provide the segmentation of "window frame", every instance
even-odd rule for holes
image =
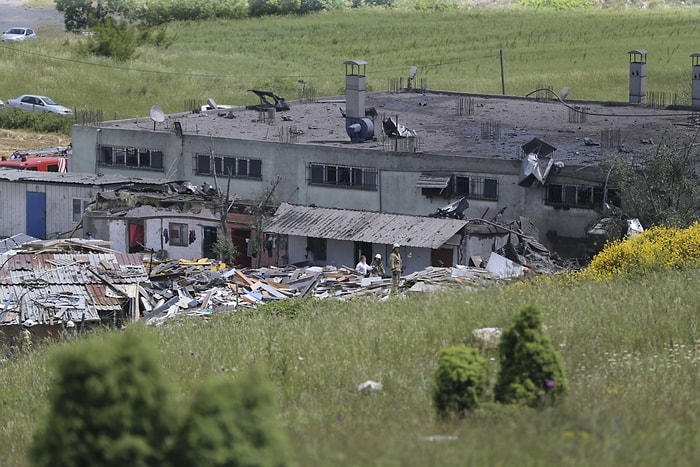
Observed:
[[[544,204],[558,208],[602,209],[602,205],[604,200],[604,186],[557,183],[546,183],[544,193]],[[608,199],[619,191],[612,188],[607,188],[607,197]]]
[[[169,222],[168,228],[169,238],[169,246],[176,246],[185,247],[189,245],[189,227],[187,223],[173,222]],[[172,235],[175,231],[178,235]]]
[[[160,171],[164,171],[164,156],[162,150],[127,146],[99,145],[97,152],[97,165],[103,167],[116,167],[130,169]]]
[[[71,201],[72,201],[72,222],[75,223],[80,222],[88,206],[93,200],[89,198],[85,198],[73,197]],[[77,201],[80,203],[79,207],[75,205]],[[76,207],[79,209],[76,211]]]
[[[307,185],[333,187],[374,191],[378,190],[378,168],[357,166],[353,166],[312,162],[307,167]]]
[[[195,175],[210,176],[229,176],[229,169],[231,169],[231,177],[236,178],[262,180],[262,159],[249,158],[226,155],[195,153],[193,161],[193,171]],[[204,168],[208,165],[208,169]]]
[[[499,197],[499,182],[497,178],[462,174],[454,174],[452,181],[452,196],[463,197],[470,199],[474,199],[490,201],[498,201]]]

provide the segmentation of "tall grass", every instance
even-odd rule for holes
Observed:
[[[700,26],[700,11],[697,7],[633,11],[588,10],[566,11],[528,10],[513,7],[452,12],[413,12],[372,9],[322,13],[301,17],[275,17],[244,20],[170,24],[168,30],[175,42],[169,48],[141,47],[136,58],[124,63],[79,54],[77,45],[83,38],[54,29],[39,30],[40,39],[23,44],[0,44],[1,98],[6,99],[24,93],[43,93],[74,109],[103,110],[106,119],[147,115],[149,107],[158,103],[167,113],[185,110],[185,101],[193,99],[203,103],[210,96],[220,103],[243,105],[258,101],[248,89],[269,89],[290,100],[296,98],[303,79],[320,97],[344,93],[344,60],[361,59],[367,60],[367,88],[372,91],[388,90],[390,79],[405,78],[411,65],[419,68],[417,79],[425,78],[430,89],[500,94],[502,90],[500,56],[502,49],[506,94],[524,95],[545,84],[557,92],[568,85],[571,99],[628,101],[629,50],[648,49],[647,90],[666,94],[668,103],[674,94],[689,105],[691,80],[691,54],[698,51],[696,39]]]
[[[379,302],[369,300],[337,301],[330,299],[304,302],[294,318],[257,312],[234,312],[173,322],[149,332],[158,341],[165,370],[174,378],[181,400],[187,400],[193,382],[211,374],[244,371],[253,365],[264,364],[277,390],[284,427],[295,443],[294,465],[377,465],[388,466],[461,465],[695,465],[698,459],[700,400],[695,396],[700,379],[699,318],[698,313],[700,271],[693,270],[601,283],[526,282],[474,292],[459,289],[436,294]],[[570,389],[561,404],[544,412],[490,405],[460,422],[440,423],[432,407],[430,395],[439,349],[468,341],[471,329],[487,326],[508,327],[519,308],[533,301],[542,307],[545,325],[565,363]],[[45,395],[50,382],[45,358],[50,348],[38,348],[35,353],[0,366],[0,465],[26,466],[24,453],[39,414],[46,408]],[[374,394],[358,393],[357,385],[369,379],[383,382],[384,390]],[[495,377],[497,360],[490,360],[490,373]],[[454,437],[435,442],[435,435]]]

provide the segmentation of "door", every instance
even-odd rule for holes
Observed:
[[[368,264],[371,263],[373,257],[372,252],[372,244],[365,242],[354,242],[353,263],[348,266],[354,267],[358,263],[360,256],[364,255]]]
[[[440,248],[442,249],[432,250],[431,253],[431,266],[453,267],[453,250],[450,248]]]
[[[130,221],[128,225],[128,231],[129,235],[128,242],[128,249],[129,253],[134,253],[144,251],[145,247],[144,246],[144,227],[143,222],[139,221]]]
[[[231,239],[237,251],[237,255],[235,260],[236,264],[242,267],[251,267],[251,258],[247,254],[247,247],[250,237],[250,229],[231,229]]]
[[[205,258],[217,259],[217,255],[213,247],[217,240],[217,227],[207,226],[203,226],[202,256]]]
[[[36,192],[26,191],[26,233],[31,236],[41,239],[46,239],[46,194],[42,192]]]

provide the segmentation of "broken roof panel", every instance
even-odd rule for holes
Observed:
[[[468,221],[449,218],[437,218],[390,214],[385,213],[312,207],[291,205],[287,203],[282,203],[272,218],[265,223],[264,231],[270,233],[348,241],[354,241],[383,244],[399,243],[403,246],[438,249],[466,225]]]
[[[39,253],[31,254],[10,252],[0,255],[2,266],[0,270],[0,325],[18,324],[25,319],[30,318],[40,323],[73,320],[100,321],[102,316],[121,311],[126,294],[121,291],[126,284],[145,283],[149,280],[140,254],[110,253]]]
[[[544,141],[538,138],[534,138],[521,146],[522,150],[525,155],[534,154],[540,157],[548,156],[557,150],[557,149]]]
[[[419,177],[415,187],[420,188],[431,188],[442,189],[447,188],[452,178],[452,174],[438,174],[422,173]]]

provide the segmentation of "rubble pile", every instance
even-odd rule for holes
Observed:
[[[170,318],[178,316],[204,316],[220,310],[232,310],[255,307],[270,301],[310,297],[321,299],[334,298],[343,300],[364,296],[370,296],[382,299],[389,296],[391,288],[391,278],[363,277],[351,268],[326,266],[245,269],[227,268],[225,264],[209,259],[200,259],[195,261],[175,260],[151,266],[150,284],[140,286],[140,299],[145,323],[157,325]],[[400,285],[401,291],[423,292],[451,286],[466,286],[482,287],[498,284],[498,277],[482,268],[459,266],[453,268],[432,267],[404,276]]]

